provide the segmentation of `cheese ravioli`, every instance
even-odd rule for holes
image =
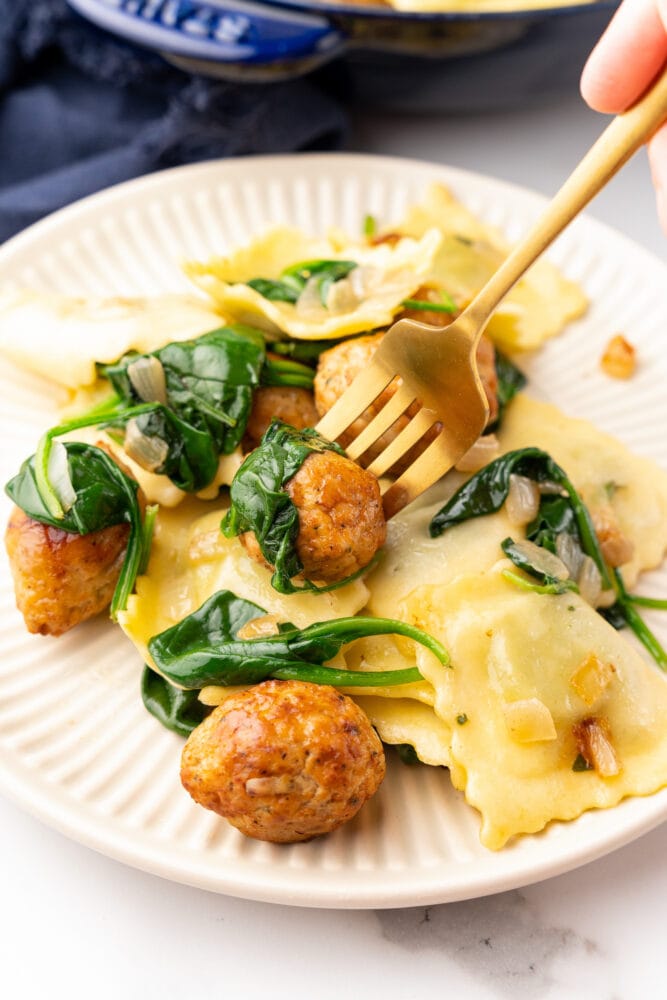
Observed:
[[[480,221],[442,184],[432,184],[423,201],[410,209],[402,221],[394,228],[396,232],[418,238],[434,226],[442,233],[442,240],[429,277],[430,281],[444,288],[461,307],[467,304],[497,270],[511,247],[496,230]],[[587,307],[587,300],[578,285],[566,279],[549,260],[540,258],[497,307],[486,328],[487,335],[500,347],[511,352],[537,349],[545,340],[561,332],[567,322],[582,315]]]
[[[297,229],[277,228],[230,255],[203,262],[191,261],[184,265],[186,273],[211,299],[229,320],[253,326],[276,338],[287,335],[297,339],[325,339],[342,337],[391,324],[403,301],[419,288],[431,269],[442,238],[437,228],[428,228],[416,238],[407,235],[395,243],[374,245],[309,238]],[[256,279],[278,280],[285,269],[302,262],[322,260],[350,261],[356,264],[348,279],[337,281],[333,287],[339,291],[338,300],[322,303],[317,295],[300,297],[297,303],[269,299],[246,283]]]
[[[481,813],[481,840],[488,848],[499,849],[515,834],[539,831],[552,819],[570,819],[591,808],[612,806],[627,795],[652,793],[667,784],[667,680],[637,652],[625,632],[617,632],[576,594],[542,595],[520,590],[502,574],[513,565],[502,558],[501,541],[509,535],[521,538],[523,531],[510,523],[505,510],[452,527],[439,538],[428,537],[428,522],[462,480],[449,476],[390,522],[386,558],[368,581],[372,614],[402,618],[433,634],[449,649],[452,669],[439,670],[418,650],[415,662],[435,690],[434,711],[440,721],[437,730],[442,756],[434,761],[432,740],[428,761],[448,766],[453,783]],[[585,421],[567,418],[554,407],[521,395],[510,408],[499,438],[503,452],[530,443],[551,451],[595,510],[595,502],[611,505],[635,551],[624,571],[626,582],[633,583],[640,571],[658,565],[667,547],[667,476],[648,460],[630,454],[622,444]],[[578,754],[573,726],[599,713],[607,722],[620,765],[619,775],[604,778],[592,771],[572,771]],[[424,744],[421,723],[410,704],[397,721],[400,706],[374,701],[372,719],[385,742],[409,742],[419,751]],[[538,706],[554,727],[545,739],[523,740],[512,733],[512,711],[526,704]],[[606,679],[590,697],[577,678],[592,654],[609,670]],[[608,482],[622,475],[619,485],[609,497]]]

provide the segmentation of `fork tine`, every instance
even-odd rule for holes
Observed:
[[[454,466],[461,456],[460,450],[447,434],[447,430],[443,429],[434,440],[425,450],[384,493],[382,498],[385,515],[387,520],[396,514],[432,485]]]
[[[373,363],[356,377],[343,394],[318,423],[316,429],[324,437],[334,441],[365,411],[395,377],[395,373],[386,369],[382,365]]]
[[[404,385],[400,385],[388,402],[383,406],[369,423],[360,433],[346,448],[349,457],[356,460],[378,439],[382,436],[409,407],[415,400],[415,395]]]
[[[385,473],[417,443],[439,418],[432,410],[424,407],[416,415],[412,417],[407,425],[368,467],[368,471],[379,477]]]

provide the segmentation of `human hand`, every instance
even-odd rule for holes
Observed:
[[[667,63],[667,0],[624,0],[588,59],[581,76],[581,91],[585,101],[597,111],[608,113],[620,113],[636,101]],[[663,230],[667,233],[667,123],[649,141],[648,150],[653,182],[656,190],[658,213]]]

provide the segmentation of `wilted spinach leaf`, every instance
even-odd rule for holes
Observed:
[[[489,426],[488,431],[497,430],[501,425],[507,406],[518,392],[526,385],[527,379],[523,372],[506,356],[495,348],[495,366],[497,378],[497,386],[498,414],[493,424]]]
[[[146,665],[142,674],[141,689],[142,701],[147,710],[166,728],[186,738],[205,719],[212,709],[199,702],[197,690],[186,690],[176,687]]]
[[[197,610],[175,625],[152,638],[149,643],[149,650],[156,666],[167,677],[186,688],[200,688],[208,684],[229,685],[258,683],[268,678],[295,679],[338,686],[373,687],[416,682],[423,678],[417,668],[392,671],[361,671],[331,668],[324,665],[346,645],[364,636],[393,634],[408,637],[428,648],[446,667],[449,663],[447,652],[437,640],[421,630],[400,621],[362,616],[336,619],[315,624],[301,630],[285,622],[276,634],[249,639],[240,639],[237,634],[246,623],[265,614],[263,609],[227,591],[218,591]]]
[[[121,407],[128,409],[141,404],[153,403],[163,426],[169,425],[169,443],[172,448],[178,435],[183,439],[181,452],[201,451],[201,445],[192,445],[190,434],[205,434],[210,440],[209,451],[217,456],[233,452],[242,438],[252,402],[253,389],[258,385],[265,360],[265,347],[263,335],[253,328],[237,325],[223,327],[188,341],[174,342],[143,357],[155,358],[163,367],[167,396],[163,404],[140,397],[128,374],[129,367],[138,360],[136,355],[129,355],[115,364],[102,367],[101,374],[109,379],[118,396]],[[139,414],[136,418],[140,429],[150,437],[150,414]],[[182,480],[200,483],[204,476],[192,468]],[[120,426],[129,418],[121,410],[109,426]],[[170,463],[173,468],[179,465],[177,460]]]

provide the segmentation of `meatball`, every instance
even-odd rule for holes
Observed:
[[[244,834],[262,840],[280,843],[301,841],[330,832],[353,817],[378,788],[386,772],[382,745],[365,714],[351,699],[328,686],[296,681],[270,680],[228,697],[191,734],[182,753],[181,778],[183,785],[196,802],[221,815]]]
[[[248,452],[259,444],[272,419],[276,417],[298,429],[312,427],[317,423],[318,415],[313,395],[308,389],[296,387],[279,387],[268,386],[259,388],[254,392],[252,407],[248,420],[244,440],[244,449]]]
[[[383,333],[365,335],[345,340],[320,354],[314,383],[315,405],[319,416],[323,416],[343,394],[357,375],[369,365],[373,355],[382,339]]]
[[[385,542],[386,526],[379,485],[376,477],[347,458],[333,451],[311,453],[285,487],[298,511],[299,529],[296,541],[296,550],[303,566],[303,573],[306,579],[328,583],[339,581],[365,567]],[[255,535],[249,532],[240,537],[249,554],[264,563]]]
[[[18,508],[14,508],[10,516],[5,541],[15,585],[16,603],[30,633],[59,636],[81,622],[99,613],[109,605],[117,582],[124,557],[130,529],[128,524],[119,524],[85,535],[81,535],[55,528],[34,520]]]
[[[315,403],[319,416],[323,416],[334,404],[361,371],[368,366],[376,349],[382,340],[383,334],[377,333],[345,341],[321,354],[314,383]],[[483,335],[477,351],[478,370],[489,404],[489,423],[496,419],[498,412],[497,388],[498,383],[495,365],[495,350],[491,341]],[[399,386],[396,379],[350,428],[345,437],[339,440],[344,447],[352,441],[388,401]],[[378,441],[366,458],[366,465],[395,438],[419,407],[415,403]],[[424,317],[432,317],[449,322],[447,314],[432,313],[415,313],[414,318],[424,321]],[[408,465],[415,455],[411,452],[407,459]]]

